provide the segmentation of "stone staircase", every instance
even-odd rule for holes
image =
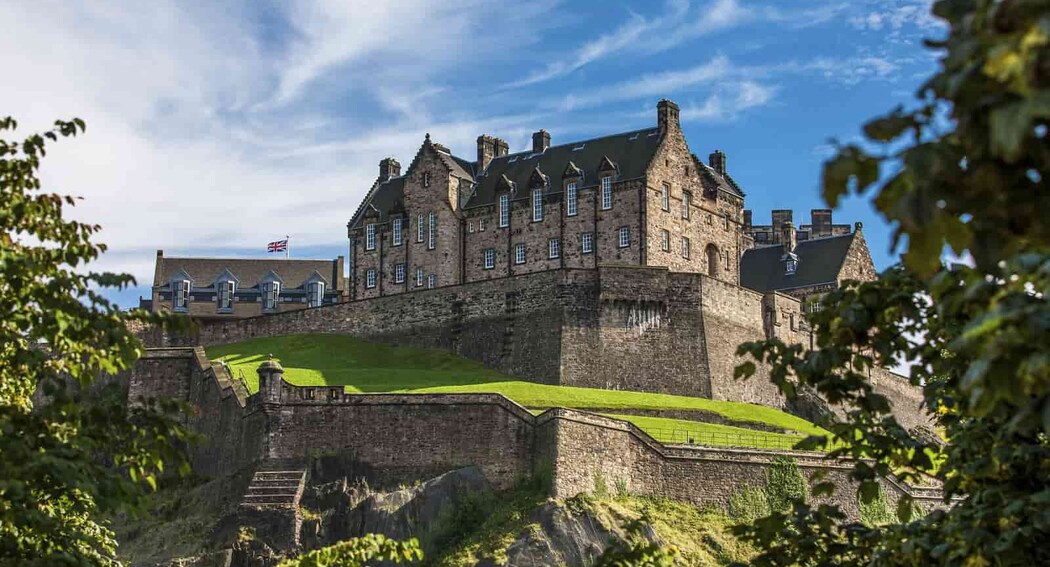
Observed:
[[[307,472],[305,468],[294,463],[280,462],[263,462],[254,474],[240,504],[241,508],[260,509],[288,508],[293,510],[297,508],[305,486]]]

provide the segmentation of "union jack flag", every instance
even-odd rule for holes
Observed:
[[[268,252],[273,253],[278,252],[282,252],[287,251],[288,243],[288,239],[287,239],[272,242],[268,243]]]

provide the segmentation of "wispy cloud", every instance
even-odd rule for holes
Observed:
[[[733,120],[743,112],[752,109],[765,106],[773,101],[778,87],[758,83],[753,81],[743,81],[721,86],[713,93],[708,96],[703,103],[699,105],[687,104],[681,108],[680,119],[684,122],[702,121],[704,122]]]

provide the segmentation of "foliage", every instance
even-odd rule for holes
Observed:
[[[593,483],[594,487],[593,492],[593,497],[600,499],[606,499],[609,495],[609,491],[605,476],[601,471],[595,471],[593,474]]]
[[[676,547],[649,540],[644,535],[644,528],[650,523],[644,519],[631,521],[627,527],[627,538],[615,541],[595,562],[595,567],[674,567],[680,554]]]
[[[789,510],[793,502],[805,502],[808,486],[795,460],[789,457],[777,456],[772,461],[767,470],[767,480],[766,491],[769,510],[774,511],[785,511]]]
[[[406,542],[389,539],[380,534],[368,534],[364,536],[343,541],[331,546],[311,551],[293,559],[289,559],[280,563],[278,567],[361,567],[374,561],[387,561],[398,563],[422,560],[423,554],[414,538]]]
[[[949,25],[947,40],[928,43],[943,53],[937,73],[920,88],[918,109],[900,108],[863,126],[869,144],[845,146],[824,166],[823,196],[832,207],[844,195],[873,193],[874,206],[895,226],[895,242],[904,244],[903,265],[889,269],[875,282],[849,284],[823,298],[824,309],[810,316],[818,350],[808,352],[775,340],[743,345],[739,352],[770,363],[772,380],[790,398],[804,385],[845,408],[845,418],[826,426],[838,442],[830,455],[855,458],[851,473],[866,506],[878,497],[877,477],[897,471],[907,481],[927,476],[943,483],[946,499],[959,498],[949,509],[884,527],[850,523],[836,506],[795,504],[790,510],[742,527],[739,533],[763,549],[755,565],[1050,565],[1050,550],[1044,544],[1050,532],[1050,444],[1050,223],[1044,222],[1049,205],[1050,145],[1046,141],[1050,102],[1050,4],[1044,0],[938,0],[932,11]],[[928,411],[950,442],[945,448],[906,431],[891,414],[888,399],[874,390],[872,378],[901,360],[915,361],[909,380],[922,390]],[[972,255],[976,267],[941,267],[940,256],[945,248]],[[901,498],[897,518],[911,518],[912,500]],[[740,376],[755,373],[751,361],[737,369]],[[821,481],[813,491],[828,494],[834,487]]]
[[[728,510],[729,516],[741,523],[750,523],[757,519],[768,516],[770,512],[769,500],[765,490],[755,487],[747,487],[730,495]]]
[[[123,313],[99,293],[102,288],[118,288],[134,283],[129,275],[89,272],[83,267],[106,249],[91,241],[100,227],[64,219],[65,208],[76,204],[73,198],[43,192],[37,174],[48,143],[84,132],[83,121],[56,122],[54,130],[29,136],[23,142],[0,140],[0,565],[116,565],[114,536],[102,518],[134,505],[146,487],[154,487],[165,467],[185,470],[186,463],[176,446],[191,437],[170,416],[181,408],[172,403],[149,400],[127,408],[121,388],[94,382],[96,377],[126,370],[141,350],[138,342],[127,329],[126,321],[147,319],[146,313]],[[12,118],[0,118],[0,133],[18,128]]]
[[[884,490],[880,486],[875,497],[870,502],[866,502],[861,499],[858,502],[861,522],[866,526],[871,527],[889,524],[896,523],[898,519],[891,507]]]
[[[631,495],[627,478],[623,477],[617,477],[614,481],[614,498],[618,501],[622,502],[628,500]]]

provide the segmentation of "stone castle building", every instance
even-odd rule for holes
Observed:
[[[868,279],[876,274],[862,234],[849,226],[833,224],[830,210],[814,210],[812,223],[795,230],[790,211],[774,210],[772,226],[752,226],[751,212],[744,209],[744,193],[728,172],[726,154],[715,150],[704,164],[690,149],[680,127],[678,105],[663,99],[657,106],[656,127],[552,146],[550,134],[543,130],[533,133],[531,150],[512,154],[504,140],[482,134],[477,140],[477,156],[472,160],[459,157],[427,136],[405,173],[395,158],[381,160],[378,177],[348,224],[350,259],[349,291],[351,299],[364,299],[558,269],[591,269],[610,264],[668,268],[674,272],[694,272],[764,292],[781,290],[801,298],[830,289],[845,279]]]
[[[347,300],[343,256],[333,260],[166,257],[162,250],[157,250],[154,278],[150,300],[140,300],[140,307],[155,312],[164,311],[187,314],[198,320],[214,320],[243,318],[334,304]]]

